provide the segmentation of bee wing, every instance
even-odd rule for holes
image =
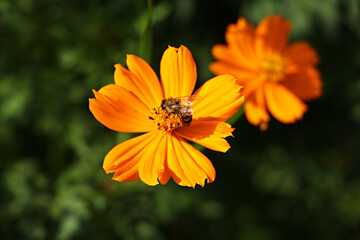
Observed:
[[[194,101],[198,100],[200,96],[198,95],[192,95],[188,96],[180,97],[179,98],[181,101],[181,106],[188,107],[190,107],[193,103]]]
[[[193,110],[190,108],[182,108],[179,110],[181,114],[190,115],[194,114],[193,113]]]

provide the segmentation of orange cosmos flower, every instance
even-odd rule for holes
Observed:
[[[307,107],[302,100],[310,100],[318,97],[322,95],[322,82],[319,73],[315,67],[318,62],[317,54],[311,46],[305,42],[298,42],[288,45],[288,37],[291,26],[290,22],[281,16],[270,16],[261,21],[255,29],[243,18],[239,18],[236,24],[230,24],[227,29],[225,37],[227,45],[218,44],[213,47],[212,54],[217,61],[210,64],[210,70],[215,74],[231,74],[235,76],[239,79],[239,83],[244,86],[245,103],[244,108],[247,119],[251,124],[256,125],[267,126],[269,119],[268,111],[278,120],[284,123],[292,123],[301,118],[307,109]]]
[[[208,81],[194,93],[196,97],[192,105],[184,106],[180,109],[186,110],[187,115],[183,118],[179,112],[172,112],[163,105],[166,98],[188,96],[192,94],[197,77],[196,66],[190,51],[185,47],[175,48],[170,46],[163,54],[160,68],[161,84],[152,68],[145,61],[133,55],[127,55],[128,70],[116,63],[114,76],[115,84],[110,84],[94,92],[95,98],[89,99],[89,108],[97,120],[110,129],[121,132],[146,133],[126,141],[116,146],[106,155],[103,166],[107,173],[115,173],[113,179],[119,181],[133,181],[139,178],[148,185],[165,184],[171,177],[178,185],[195,187],[197,183],[204,186],[206,180],[211,183],[215,178],[215,170],[208,158],[188,143],[185,139],[195,142],[215,151],[225,152],[231,147],[224,138],[232,135],[233,129],[225,121],[239,109],[243,101],[240,91],[240,87],[233,76],[227,75],[218,76]]]

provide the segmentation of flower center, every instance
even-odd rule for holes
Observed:
[[[274,82],[276,82],[281,81],[285,74],[285,64],[284,60],[280,55],[276,54],[272,54],[267,56],[261,61],[259,69],[260,71],[260,75],[263,80],[268,80]]]
[[[157,109],[153,108],[150,112],[150,114],[149,119],[150,119],[154,121],[154,126],[159,130],[165,132],[170,132],[177,128],[182,126],[182,122],[180,116],[174,113],[170,113],[160,108]]]

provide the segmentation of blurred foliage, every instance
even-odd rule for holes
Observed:
[[[360,239],[360,155],[358,148],[360,141],[360,1],[354,0],[295,1],[291,0],[219,1],[164,0],[154,1],[150,21],[146,1],[75,0],[71,1],[26,0],[16,1],[0,0],[0,145],[2,156],[0,163],[0,239],[145,239],[235,239],[250,240],[285,239]],[[309,111],[301,122],[291,125],[284,125],[273,120],[266,132],[261,132],[243,118],[235,124],[235,139],[228,139],[233,147],[225,154],[209,151],[204,152],[213,162],[217,171],[217,180],[203,188],[189,189],[178,186],[172,182],[164,186],[149,187],[138,181],[131,183],[119,183],[114,181],[101,169],[103,158],[112,147],[128,138],[130,134],[118,134],[106,128],[96,121],[88,110],[88,98],[93,96],[91,91],[113,82],[113,63],[125,64],[126,53],[135,53],[147,59],[158,74],[161,55],[168,45],[177,46],[183,44],[190,48],[197,63],[198,71],[198,86],[212,76],[207,67],[212,60],[210,49],[213,44],[224,42],[225,26],[236,21],[238,16],[244,16],[256,25],[267,14],[282,14],[293,22],[292,40],[307,40],[318,50],[321,61],[320,68],[324,82],[324,97],[309,104]]]

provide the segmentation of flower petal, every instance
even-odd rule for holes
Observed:
[[[233,136],[232,133],[235,128],[231,128],[231,125],[225,122],[215,121],[210,121],[204,120],[198,119],[200,120],[194,120],[189,127],[176,129],[175,134],[197,143],[215,151],[226,152],[230,147],[229,143],[224,139],[229,136]]]
[[[161,87],[160,82],[158,78],[153,70],[147,62],[140,58],[134,55],[127,55],[127,65],[130,71],[135,74],[138,80],[141,80],[137,84],[144,94],[144,96],[150,98],[152,104],[156,106],[160,105],[163,98],[163,96]]]
[[[149,65],[143,60],[139,58],[134,55],[127,55],[127,63],[129,70],[125,69],[124,67],[119,64],[115,65],[115,70],[114,74],[115,84],[119,85],[132,92],[142,101],[150,108],[157,107],[160,105],[163,96],[159,81],[155,73]]]
[[[235,113],[239,110],[244,100],[243,96],[240,92],[241,86],[237,84],[236,78],[230,75],[220,75],[209,80],[202,85],[194,94],[200,96],[197,101],[193,102],[192,108],[194,113],[193,115],[193,119],[206,118],[216,118],[217,121],[224,121],[231,117]]]
[[[168,48],[164,53],[162,57],[160,69],[161,75],[161,82],[164,93],[165,98],[174,97],[178,97],[187,96],[191,95],[195,86],[197,75],[195,62],[193,58],[189,49],[182,45],[178,49],[170,46]]]
[[[151,186],[157,185],[159,183],[158,179],[160,174],[167,170],[165,169],[166,165],[165,165],[167,157],[167,143],[168,145],[167,137],[167,133],[158,132],[155,137],[151,142],[147,150],[141,160],[139,166],[139,175],[141,180],[145,183]]]
[[[150,143],[154,140],[156,134],[152,132],[149,132],[121,143],[114,147],[106,156],[103,165],[104,170],[108,173],[112,173],[115,172],[113,179],[120,182],[125,181],[131,182],[137,180],[139,177],[138,171],[138,167],[140,160],[144,155],[145,152],[147,152],[151,145]]]
[[[286,89],[283,85],[269,82],[264,84],[264,89],[266,101],[269,110],[272,115],[278,120],[284,123],[294,123],[297,119],[301,119],[304,113],[307,109],[307,106],[297,97],[292,93]]]
[[[249,122],[250,123],[256,126],[269,121],[270,119],[266,109],[265,98],[264,93],[263,84],[259,84],[256,90],[253,91],[247,98],[244,104],[244,108],[245,114]]]
[[[308,43],[304,42],[295,42],[289,46],[284,55],[286,57],[292,62],[293,62],[297,65],[304,66],[313,66],[317,64],[318,64],[318,56],[316,52]]]
[[[204,186],[206,178],[208,183],[213,182],[216,174],[213,166],[209,159],[199,151],[197,150],[183,139],[178,137],[175,135],[168,135],[168,157],[167,162],[169,170],[174,181],[179,185],[193,187],[197,184]]]
[[[279,15],[275,16],[270,16],[262,20],[258,25],[255,31],[255,48],[258,59],[262,59],[262,55],[266,55],[272,52],[282,53],[285,49],[287,45],[289,32],[290,32],[291,24],[290,22]]]
[[[225,45],[220,44],[216,44],[212,49],[212,53],[213,55],[218,61],[214,62],[209,65],[210,71],[216,75],[227,74],[229,74],[235,76],[240,80],[250,75],[256,75],[257,71],[255,69],[246,67],[242,63],[237,61],[238,57],[233,53],[236,53]]]
[[[235,76],[241,72],[242,70],[235,66],[226,62],[221,61],[218,61],[210,63],[209,68],[211,72],[215,75],[229,74]]]
[[[253,26],[248,23],[245,18],[239,18],[236,24],[230,24],[227,28],[225,36],[228,45],[235,58],[228,59],[238,66],[249,69],[256,70],[257,66],[257,60],[254,48],[254,30]]]
[[[224,63],[232,66],[236,68],[237,70],[240,66],[235,62],[237,61],[236,56],[232,50],[226,45],[222,44],[217,44],[212,47],[211,51],[214,58]]]
[[[295,95],[304,100],[311,100],[320,97],[322,94],[322,82],[320,77],[320,73],[314,68],[313,67],[309,67],[298,73],[288,75],[284,81],[282,83],[286,88],[295,94]]]
[[[89,109],[98,121],[110,129],[121,132],[146,132],[154,129],[152,121],[147,118],[150,111],[148,107],[138,98],[131,92],[117,85],[111,84],[100,89],[99,92],[93,90],[94,94],[96,98],[89,99]]]

